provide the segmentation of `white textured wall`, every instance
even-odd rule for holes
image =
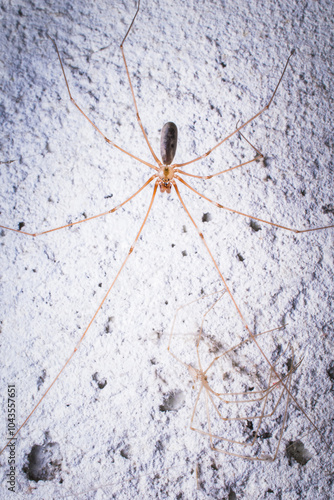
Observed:
[[[176,308],[219,286],[217,272],[173,191],[169,196],[158,194],[152,212],[133,255],[70,365],[18,437],[17,450],[17,498],[45,498],[239,498],[329,498],[331,494],[331,451],[292,403],[278,457],[274,463],[252,462],[212,452],[207,439],[188,430],[195,394],[188,372],[166,352],[168,335]],[[244,130],[246,135],[264,154],[266,160],[206,182],[191,183],[213,200],[256,216],[299,229],[333,224],[332,60],[331,43],[333,8],[329,0],[313,2],[193,1],[142,2],[142,9],[125,47],[141,117],[154,149],[159,152],[159,133],[165,121],[173,120],[179,127],[177,163],[200,155],[267,103],[292,48],[297,49],[271,108]],[[1,211],[0,224],[15,227],[23,221],[27,232],[41,231],[109,210],[132,194],[152,174],[149,169],[108,146],[70,102],[55,51],[47,33],[57,41],[73,96],[111,140],[147,161],[152,161],[136,120],[119,46],[135,11],[134,1],[81,1],[6,0],[0,13]],[[72,351],[117,272],[139,228],[151,195],[150,187],[116,214],[34,239],[8,231],[1,231],[1,444],[5,443],[7,383],[16,383],[18,421],[22,423]],[[292,392],[330,444],[332,439],[333,399],[332,384],[327,372],[333,360],[333,230],[299,235],[261,225],[261,231],[253,232],[249,219],[221,211],[180,186],[186,205],[197,221],[252,330],[259,332],[288,322],[284,337],[290,340],[298,360],[305,356],[293,379]],[[62,458],[62,472],[52,481],[29,482],[22,468],[33,445],[57,442]],[[214,173],[254,157],[252,149],[236,136],[206,159],[186,168],[193,173]],[[287,441],[300,439],[313,458],[303,466],[285,456]],[[181,390],[186,400],[177,412],[159,412],[165,396]],[[226,325],[217,320],[215,338],[223,343]],[[92,377],[96,372],[109,383],[101,391]],[[1,474],[7,474],[7,452],[1,456]],[[223,306],[232,318],[236,314],[229,300]],[[0,498],[10,498],[2,478]],[[201,222],[204,213],[211,213],[211,222]],[[188,331],[197,327],[189,316]]]

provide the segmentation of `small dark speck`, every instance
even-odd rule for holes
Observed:
[[[155,449],[158,451],[162,451],[164,448],[164,447],[163,443],[159,440],[158,440],[155,445]]]
[[[290,358],[289,357],[286,363],[288,371],[290,371],[293,365],[293,360]]]
[[[306,190],[303,189],[300,191],[302,196],[305,196],[306,194]]]
[[[106,199],[114,197],[113,196],[113,194],[109,194],[111,195],[108,195],[104,197]]]
[[[221,62],[220,65],[224,68],[226,68],[227,65],[225,64],[227,63]]]
[[[334,361],[332,361],[330,366],[327,370],[327,373],[329,377],[332,381],[333,383],[334,381]]]
[[[247,428],[250,428],[248,429],[253,430],[253,425],[252,421],[247,421]]]
[[[38,391],[43,384],[46,378],[46,370],[44,369],[43,368],[42,373],[39,377],[37,381],[37,385],[38,389]]]
[[[215,462],[212,462],[211,467],[212,470],[218,471],[218,468]]]
[[[103,381],[98,382],[98,386],[101,390],[102,389],[107,385],[107,380],[105,379],[101,380]]]
[[[19,8],[18,13],[19,16],[22,17],[23,17],[23,14],[21,8]]]
[[[243,256],[239,253],[238,252],[237,257],[239,260],[239,261],[243,262],[245,260]]]
[[[92,379],[97,383],[98,387],[98,388],[102,390],[107,384],[107,379],[105,378],[100,379],[98,372],[97,372],[93,374]]]
[[[102,283],[99,283],[98,286],[101,287],[102,287]]]
[[[24,222],[20,222],[18,225],[20,231],[25,225],[25,223]]]
[[[299,463],[299,464],[304,466],[312,457],[312,454],[305,448],[303,443],[299,440],[297,440],[293,442],[291,441],[287,444],[286,449],[286,454],[289,460],[289,464],[291,467],[293,463],[292,459],[293,459]]]
[[[256,222],[257,221],[251,220],[250,224],[249,224],[253,231],[257,232],[257,231],[261,230],[261,226]]]
[[[231,489],[228,495],[228,500],[237,500],[237,497],[235,492]]]
[[[328,204],[323,206],[322,205],[322,209],[323,213],[327,214],[329,213],[334,214],[334,205],[332,204]]]
[[[123,458],[128,459],[130,458],[130,448],[131,447],[127,446],[121,450],[120,453],[120,454]]]
[[[187,229],[185,225],[182,226],[182,231],[183,233],[187,233]]]
[[[165,304],[166,305],[168,305],[168,301],[166,299]]]
[[[112,325],[111,325],[114,320],[115,319],[111,316],[112,317],[108,317],[108,320],[105,326],[104,331],[107,334],[112,333],[113,329],[112,331]]]
[[[262,439],[268,439],[272,437],[272,434],[269,432],[266,432],[262,433],[259,437]]]
[[[202,217],[202,222],[208,222],[212,220],[212,217],[210,213],[204,213]]]
[[[182,256],[187,256],[187,252],[185,250],[183,251],[182,252]]]
[[[171,244],[171,247],[174,248],[175,246],[175,244]]]

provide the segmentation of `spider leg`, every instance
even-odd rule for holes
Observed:
[[[208,367],[205,371],[204,374],[205,374],[205,376],[212,366],[219,358],[224,356],[240,347],[244,344],[251,341],[253,339],[249,338],[246,338],[246,339],[242,341],[236,345],[223,352],[223,353],[215,357]],[[254,337],[257,338],[268,333],[272,333],[272,332],[277,330],[278,331],[283,329],[288,325],[282,325],[284,326],[274,328],[257,334],[254,334]]]
[[[248,120],[235,129],[235,130],[219,142],[213,147],[208,151],[202,155],[194,159],[184,163],[176,165],[178,167],[182,167],[188,165],[205,158],[209,155],[216,149],[229,139],[235,134],[245,127],[245,126],[253,121],[262,114],[265,110],[269,109],[272,102],[280,84],[284,75],[291,57],[294,53],[294,49],[290,54],[287,60],[280,78],[272,95],[269,101],[266,106],[264,106],[261,110]]]
[[[206,180],[207,180],[220,175],[224,173],[229,172],[236,169],[249,164],[260,159],[260,158],[264,156],[261,154],[252,159],[237,165],[214,174],[206,175],[208,176],[196,175],[192,174],[184,171],[178,168],[175,168],[174,171],[175,173],[179,173],[190,177],[195,178]]]
[[[77,351],[94,321],[115,284],[120,274],[134,249],[134,248],[145,225],[147,220],[155,198],[158,186],[158,181],[156,181],[150,203],[144,219],[135,239],[129,250],[128,254],[124,260],[115,277],[113,281],[96,310],[84,332],[77,343],[73,351],[60,370],[52,382],[43,395],[23,422],[19,427],[17,431],[1,450],[0,456],[7,447],[16,437],[20,431],[28,421],[33,414],[56,382]]]
[[[175,178],[181,182],[191,190],[201,197],[205,199],[217,207],[252,219],[261,222],[268,224],[272,226],[287,230],[296,233],[301,233],[321,230],[330,228],[334,227],[334,225],[332,225],[321,227],[306,229],[302,230],[291,228],[261,219],[256,217],[224,206],[214,201],[202,194],[198,192],[195,188],[191,187],[188,183],[178,176],[176,174]]]
[[[329,446],[325,439],[318,428],[307,414],[302,408],[299,404],[296,399],[283,381],[277,372],[259,344],[256,338],[251,331],[238,306],[231,291],[228,286],[226,281],[221,272],[207,244],[203,234],[199,229],[186,206],[181,196],[175,181],[173,181],[173,184],[178,197],[189,218],[195,227],[198,233],[210,256],[213,263],[217,270],[219,275],[223,282],[227,292],[229,295],[244,325],[244,326],[253,342],[255,343],[259,351],[278,379],[289,395],[312,426],[319,434],[325,443]]]
[[[65,228],[70,227],[92,220],[115,212],[124,205],[132,199],[143,190],[146,186],[152,182],[152,181],[157,175],[153,175],[145,182],[143,186],[132,195],[123,202],[112,209],[85,219],[74,222],[58,227],[46,230],[42,232],[35,233],[31,233],[0,225],[0,228],[5,229],[29,236],[36,237]]]
[[[133,100],[135,108],[136,113],[136,117],[143,134],[146,142],[149,148],[151,153],[158,165],[161,165],[161,162],[156,155],[149,141],[141,120],[139,113],[137,104],[133,88],[130,75],[127,64],[123,46],[126,39],[131,29],[137,15],[139,11],[140,5],[140,0],[139,0],[137,9],[135,15],[125,36],[120,46],[125,67],[128,79]]]
[[[47,35],[49,39],[53,42],[59,59],[62,71],[65,81],[68,93],[71,101],[85,118],[95,129],[105,140],[109,144],[110,144],[119,150],[136,160],[144,164],[157,171],[158,170],[156,166],[149,163],[141,159],[114,143],[103,134],[103,133],[93,122],[85,113],[76,102],[72,96],[63,65],[57,45],[54,39]]]

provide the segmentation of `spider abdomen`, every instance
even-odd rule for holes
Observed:
[[[167,122],[163,127],[161,133],[160,149],[162,161],[164,165],[170,165],[174,158],[176,152],[177,144],[177,129],[176,125],[172,122]]]

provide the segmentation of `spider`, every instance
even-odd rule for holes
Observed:
[[[258,218],[224,206],[199,192],[186,181],[183,176],[191,177],[204,180],[209,180],[228,171],[242,167],[256,161],[264,155],[248,141],[241,131],[270,107],[289,64],[293,51],[288,58],[275,89],[268,103],[260,111],[237,127],[231,133],[221,140],[204,154],[184,163],[173,163],[177,145],[177,126],[170,121],[162,128],[161,143],[161,152],[162,162],[153,150],[140,117],[124,50],[124,45],[140,9],[140,0],[133,19],[120,46],[137,118],[141,130],[148,147],[155,161],[156,165],[140,158],[124,149],[109,139],[104,134],[85,113],[72,96],[58,48],[55,41],[51,39],[57,53],[67,89],[70,99],[81,115],[90,123],[106,142],[126,155],[150,168],[154,172],[141,187],[125,200],[110,210],[84,219],[40,232],[32,233],[1,225],[2,229],[16,232],[26,236],[37,237],[101,217],[115,212],[132,200],[149,185],[153,183],[153,190],[150,202],[139,230],[129,250],[128,254],[122,263],[116,275],[72,352],[51,384],[19,428],[17,434],[36,410],[75,354],[118,279],[136,245],[148,218],[158,190],[162,193],[169,193],[174,189],[184,210],[198,233],[221,279],[237,313],[242,320],[246,331],[255,343],[281,384],[293,399],[285,383],[279,376],[257,342],[241,312],[229,287],[202,233],[195,222],[183,200],[179,188],[181,184],[210,203],[219,208],[283,229],[297,233],[319,230],[334,226],[328,226],[302,230],[298,230]],[[239,132],[255,151],[256,157],[239,164],[232,168],[223,170],[211,175],[195,175],[182,169],[187,166],[207,157],[216,149]]]

